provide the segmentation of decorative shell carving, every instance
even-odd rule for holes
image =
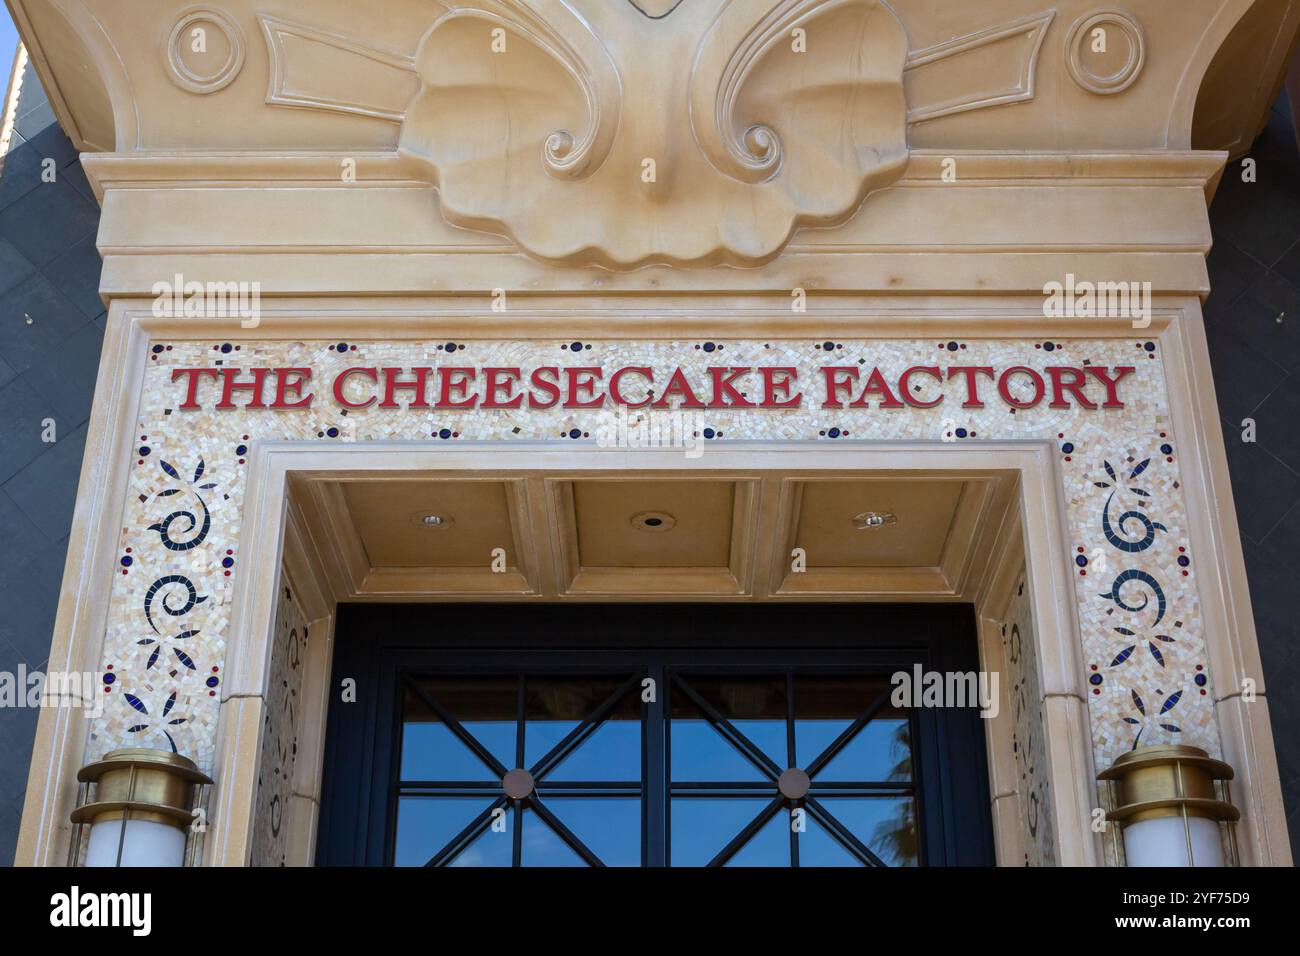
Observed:
[[[404,154],[429,164],[447,219],[458,226],[506,234],[526,252],[541,259],[626,269],[650,263],[757,265],[777,255],[798,227],[834,225],[852,215],[869,193],[896,181],[907,162],[907,112],[902,81],[908,46],[904,29],[881,0],[688,0],[663,20],[650,20],[631,5],[602,3],[599,37],[573,0],[474,0],[438,18],[422,40],[415,60],[422,87],[407,111],[400,142]]]

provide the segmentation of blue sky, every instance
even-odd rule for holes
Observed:
[[[0,5],[0,74],[7,75],[18,42],[17,33],[13,25],[9,10],[7,5]]]

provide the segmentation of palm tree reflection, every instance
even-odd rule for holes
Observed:
[[[873,830],[871,845],[891,864],[905,866],[916,866],[918,859],[918,845],[914,799],[908,797],[895,802],[896,809],[892,815],[876,824]],[[890,746],[891,755],[895,760],[890,772],[888,780],[912,779],[912,757],[909,722],[904,720],[899,722],[891,735]]]

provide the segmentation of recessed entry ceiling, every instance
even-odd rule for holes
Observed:
[[[804,482],[799,485],[795,541],[807,551],[807,560],[810,567],[919,567],[940,565],[966,482],[958,480],[875,481],[841,480]],[[885,520],[875,528],[860,529],[856,523],[845,518],[867,513],[881,515]]]
[[[736,495],[735,482],[702,480],[651,480],[617,481],[603,480],[573,482],[573,523],[577,531],[579,564],[592,567],[650,568],[722,567],[728,564],[731,544],[732,512]],[[658,518],[659,524],[646,524],[646,515],[651,522]]]
[[[465,567],[485,563],[494,548],[511,548],[513,541],[511,514],[505,484],[499,481],[360,481],[341,484],[343,499],[371,567]]]
[[[986,572],[994,542],[1015,502],[1012,472],[848,474],[834,473],[791,474],[758,471],[746,474],[512,474],[508,476],[420,474],[293,477],[291,487],[300,539],[344,600],[726,600],[966,600]]]

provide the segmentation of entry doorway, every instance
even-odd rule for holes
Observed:
[[[350,701],[330,704],[316,861],[324,865],[472,866],[775,866],[779,867],[985,865],[994,862],[983,726],[977,706],[933,707],[895,698],[893,675],[976,673],[979,660],[973,607],[959,604],[654,605],[346,604],[338,607],[332,687],[353,689]]]

